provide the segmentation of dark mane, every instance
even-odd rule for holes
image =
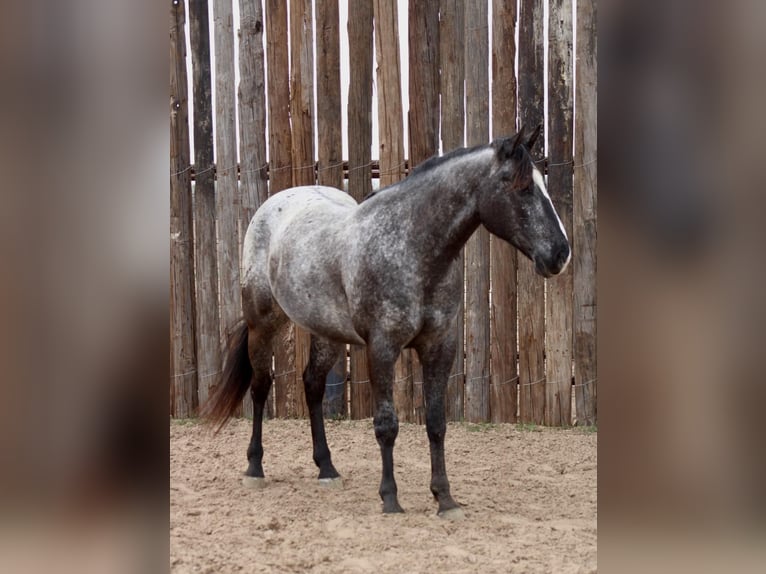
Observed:
[[[435,155],[421,163],[410,171],[405,180],[410,180],[431,172],[435,169],[439,167],[444,163],[454,159],[474,152],[483,147],[486,147],[487,143],[471,147],[457,148],[442,155]],[[374,190],[365,196],[362,201],[364,201],[392,186],[387,187]]]
[[[473,147],[457,148],[441,156],[435,155],[415,167],[409,175],[408,178],[416,177],[418,176],[432,171],[446,162],[451,160],[474,152],[486,146],[488,144],[482,144]]]

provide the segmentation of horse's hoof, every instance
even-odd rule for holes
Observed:
[[[343,481],[342,477],[338,476],[339,477],[327,478],[319,478],[318,481],[320,486],[325,488],[332,489],[343,489]]]
[[[242,480],[242,484],[246,487],[252,489],[258,490],[262,489],[266,487],[266,479],[263,477],[258,477],[244,476]]]
[[[461,520],[465,518],[465,514],[462,508],[458,507],[445,510],[438,513],[439,517],[450,521]]]

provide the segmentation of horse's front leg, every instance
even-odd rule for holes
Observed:
[[[455,354],[456,344],[455,337],[450,334],[437,341],[429,340],[416,348],[423,368],[424,382],[424,396],[426,404],[426,424],[431,456],[431,478],[430,489],[438,504],[438,515],[447,518],[459,518],[463,516],[462,510],[452,497],[446,471],[444,452],[444,441],[446,432],[445,397],[448,377]]]
[[[376,407],[376,412],[373,420],[375,435],[381,451],[382,463],[382,476],[379,491],[383,504],[383,513],[399,513],[404,512],[399,504],[397,495],[398,491],[394,477],[393,462],[393,449],[398,433],[398,420],[393,401],[393,390],[394,366],[400,350],[387,344],[371,342],[367,348],[371,384]]]

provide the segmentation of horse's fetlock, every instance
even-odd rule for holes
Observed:
[[[313,459],[316,465],[320,467],[324,461],[328,461],[330,458],[330,453],[329,448],[317,448],[313,454]]]
[[[250,445],[247,450],[247,456],[248,460],[254,459],[257,460],[262,460],[264,452],[262,446],[258,445]]]
[[[398,489],[395,483],[391,484],[381,485],[379,490],[379,494],[382,499],[392,496],[396,497],[398,494]]]
[[[430,489],[432,493],[437,500],[441,497],[450,495],[450,487],[448,481],[440,479],[431,482]]]

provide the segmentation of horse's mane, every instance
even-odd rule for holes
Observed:
[[[454,159],[474,152],[486,146],[488,144],[482,144],[477,146],[462,148],[457,148],[443,155],[435,155],[421,163],[410,171],[405,181],[410,181],[413,179],[417,179],[439,167],[445,163]],[[361,200],[364,201],[393,186],[390,185],[370,192]],[[402,182],[398,182],[391,185],[396,185]]]

